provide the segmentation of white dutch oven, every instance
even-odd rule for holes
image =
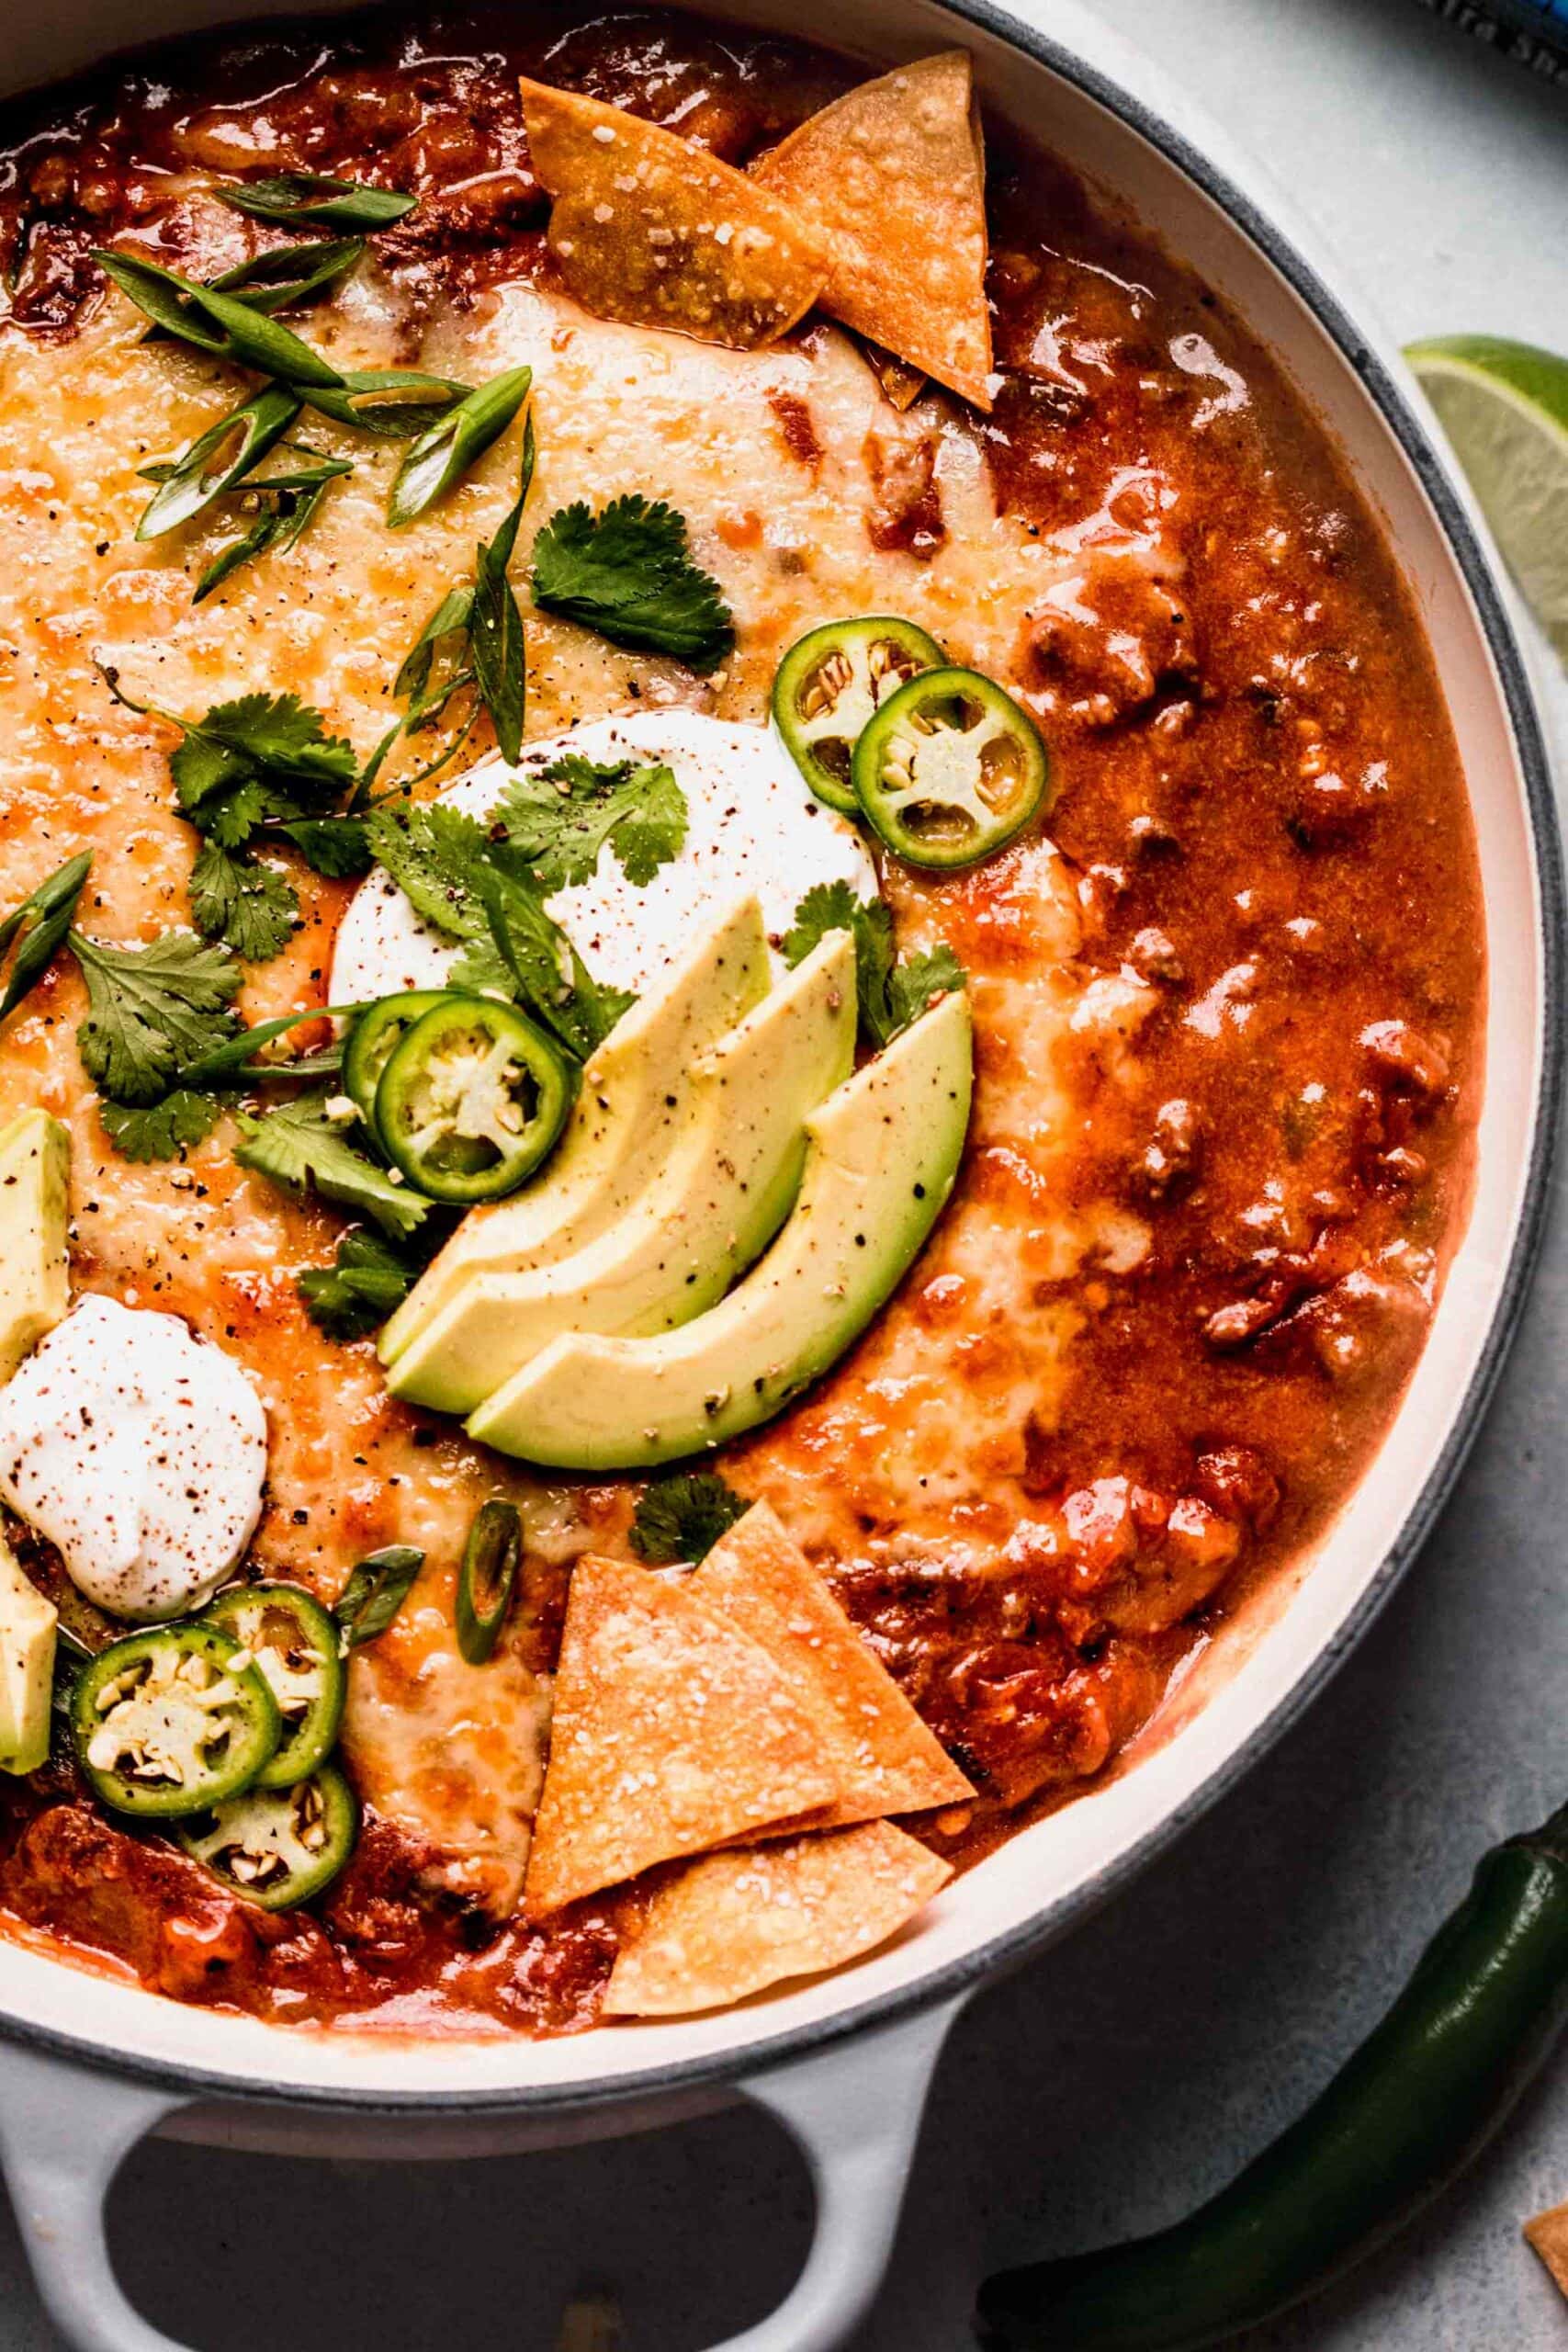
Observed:
[[[1480,842],[1491,950],[1486,1090],[1474,1210],[1415,1380],[1375,1465],[1308,1566],[1214,1645],[1119,1779],[1015,1839],[942,1895],[914,1934],[848,1973],[712,2018],[605,2030],[557,2042],[426,2043],[298,2033],[182,2007],[0,1943],[0,2153],[41,2291],[61,2329],[82,2352],[174,2352],[120,2296],[104,2247],[102,2198],[125,2152],[150,2129],[270,2150],[424,2155],[482,2153],[630,2131],[745,2097],[775,2113],[805,2146],[818,2191],[817,2236],[807,2267],[787,2302],[727,2352],[821,2352],[842,2340],[869,2304],[885,2267],[930,2075],[957,2009],[978,1984],[1058,1936],[1225,1789],[1325,1681],[1413,1556],[1457,1472],[1512,1332],[1537,1234],[1558,1089],[1562,881],[1543,744],[1498,582],[1461,486],[1429,436],[1396,354],[1278,223],[1281,199],[1190,102],[1070,0],[1032,0],[1028,22],[977,0],[860,0],[853,42],[876,65],[962,40],[973,51],[986,103],[1122,200],[1235,305],[1274,351],[1339,443],[1391,533],[1435,648],[1472,793]],[[17,88],[42,84],[131,41],[258,13],[258,0],[60,0],[53,10],[12,18],[3,74]],[[722,12],[841,43],[847,20],[833,0],[728,0]]]

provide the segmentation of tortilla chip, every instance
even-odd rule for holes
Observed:
[[[897,356],[988,412],[992,339],[984,287],[987,253],[983,151],[967,52],[950,51],[862,85],[814,116],[750,167],[751,178],[792,209],[829,257],[829,274],[819,305]]]
[[[727,1533],[692,1577],[686,1589],[761,1645],[784,1676],[796,1702],[813,1724],[818,1754],[840,1785],[837,1797],[811,1826],[830,1827],[972,1800],[975,1791],[836,1602],[829,1588],[765,1503],[757,1503]]]
[[[573,1573],[556,1682],[551,1751],[531,1849],[523,1907],[527,1917],[541,1917],[574,1899],[630,1879],[660,1861],[696,1853],[835,1800],[838,1781],[819,1753],[816,1729],[761,1645],[702,1603],[686,1585],[669,1584],[627,1563],[585,1556]]]
[[[590,97],[524,80],[521,87],[534,172],[553,199],[547,241],[570,292],[589,310],[603,318],[662,328],[743,350],[773,342],[813,304],[824,281],[825,263],[814,235],[786,207],[739,171],[660,126]]]
[[[641,1917],[626,1934],[612,1973],[604,2005],[607,2014],[666,2017],[732,2004],[784,1979],[818,1975],[867,1953],[903,1928],[952,1876],[950,1866],[891,1824],[877,1822],[822,1835],[807,1835],[752,1849],[708,1855],[669,1874],[650,1894]]]
[[[1523,2225],[1523,2234],[1549,2271],[1561,2291],[1568,2298],[1568,2202],[1541,2212]]]

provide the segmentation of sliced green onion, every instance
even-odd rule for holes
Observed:
[[[478,549],[477,569],[469,629],[469,650],[480,696],[491,718],[498,747],[505,760],[515,763],[521,752],[525,704],[525,652],[523,621],[503,562],[494,548],[481,544]]]
[[[511,564],[520,524],[531,488],[536,463],[536,443],[533,413],[531,410],[525,420],[517,495],[491,542],[490,553],[503,570]]]
[[[270,315],[284,310],[307,305],[332,289],[352,272],[367,249],[363,238],[320,242],[269,250],[206,282],[207,289],[237,296],[253,310]],[[142,340],[149,343],[164,340],[167,330],[154,322]]]
[[[243,1031],[209,1054],[176,1071],[171,1082],[174,1087],[195,1091],[227,1088],[242,1076],[297,1077],[304,1073],[304,1061],[260,1063],[255,1058],[265,1046],[303,1023],[324,1019],[350,1019],[365,1009],[359,1002],[345,1005],[311,1007],[271,1019]],[[333,1052],[333,1067],[340,1057]]]
[[[303,462],[292,467],[262,476],[243,487],[266,494],[310,491],[354,471],[354,460],[330,458],[304,443],[284,440],[276,446]]]
[[[0,957],[5,955],[20,933],[20,944],[0,1001],[0,1021],[4,1021],[29,992],[66,938],[92,862],[92,853],[84,851],[65,863],[34,889],[0,924]]]
[[[177,339],[220,356],[228,349],[226,334],[194,313],[187,298],[195,290],[186,280],[151,263],[103,249],[96,249],[93,255],[109,278],[147,317]]]
[[[210,290],[240,295],[251,308],[271,314],[284,309],[307,305],[337,285],[356,267],[367,247],[362,236],[269,249],[208,282]]]
[[[338,1629],[342,1654],[378,1639],[393,1622],[424,1563],[423,1550],[395,1544],[372,1554],[356,1565],[332,1611]]]
[[[470,387],[455,380],[407,369],[348,371],[337,388],[301,388],[307,404],[340,423],[388,438],[407,438],[423,432],[468,396]]]
[[[329,459],[310,454],[314,462],[243,485],[260,499],[260,510],[247,530],[220,548],[202,573],[193,594],[193,604],[199,604],[245,563],[268,551],[285,555],[295,545],[313,519],[333,481],[353,471],[352,461]]]
[[[278,442],[300,411],[299,396],[283,385],[270,384],[205,430],[174,462],[141,469],[141,477],[161,484],[138,523],[136,537],[140,542],[156,537],[191,521],[211,503],[237,486],[254,465]]]
[[[453,487],[512,422],[527,397],[533,379],[530,367],[512,370],[474,390],[418,437],[407,452],[395,478],[388,509],[388,523],[392,528],[404,527],[423,514]]]
[[[343,376],[299,338],[236,295],[197,284],[145,260],[100,249],[93,254],[110,278],[142,312],[179,339],[288,384],[318,390],[342,387]]]
[[[260,372],[298,387],[333,388],[343,383],[339,371],[296,335],[239,297],[215,288],[198,288],[195,300],[227,333],[232,356]]]
[[[438,640],[450,634],[469,629],[475,593],[472,583],[462,583],[449,590],[427,620],[403,661],[393,683],[393,695],[399,699],[421,695],[428,684]]]
[[[213,186],[211,193],[231,209],[266,221],[369,232],[389,228],[406,216],[419,201],[414,196],[312,173],[288,172],[247,182]]]

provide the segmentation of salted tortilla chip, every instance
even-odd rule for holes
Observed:
[[[671,2016],[732,2004],[784,1979],[820,1974],[869,1952],[904,1927],[953,1875],[949,1865],[890,1823],[875,1822],[843,1830],[807,1835],[749,1850],[710,1854],[669,1874],[649,1896],[640,1917],[626,1928],[607,1990],[605,2010],[617,2015]]]
[[[991,339],[984,281],[987,254],[983,152],[968,53],[957,50],[920,61],[861,85],[815,115],[750,167],[750,177],[790,207],[829,257],[829,280],[818,299],[823,309],[985,411],[990,408]]]
[[[580,1561],[573,1575],[556,1681],[551,1750],[529,1859],[523,1906],[527,1917],[544,1917],[570,1901],[630,1879],[660,1861],[699,1852],[835,1800],[839,1783],[819,1752],[816,1727],[794,1699],[783,1675],[760,1645],[691,1593],[690,1586],[664,1582],[637,1566],[590,1556]]]
[[[524,79],[521,87],[534,172],[553,198],[547,241],[570,294],[599,317],[666,329],[743,350],[773,342],[811,307],[824,281],[825,264],[816,238],[788,208],[740,172],[658,125],[589,97]]]
[[[1523,2225],[1523,2234],[1549,2271],[1561,2291],[1568,2298],[1568,2202],[1541,2212]]]
[[[820,1757],[839,1782],[839,1795],[812,1826],[834,1826],[972,1800],[975,1791],[836,1602],[829,1589],[766,1503],[757,1503],[733,1526],[694,1574],[686,1589],[763,1646],[784,1678],[796,1702],[813,1723]]]

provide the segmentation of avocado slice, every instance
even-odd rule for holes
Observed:
[[[690,1065],[767,995],[770,969],[764,917],[753,894],[740,899],[676,968],[665,988],[641,999],[626,1013],[586,1066],[578,1100],[558,1148],[535,1182],[491,1206],[471,1211],[380,1334],[382,1362],[394,1363],[476,1274],[517,1271],[567,1256],[619,1219],[664,1164],[684,1123]]]
[[[856,1017],[855,947],[851,933],[831,933],[690,1072],[685,1125],[664,1168],[622,1218],[579,1250],[542,1266],[472,1278],[392,1363],[387,1384],[398,1396],[437,1409],[467,1413],[491,1396],[562,1332],[652,1333],[688,1322],[715,1304],[771,1239],[788,1213],[800,1182],[808,1115],[846,1079],[853,1065]]]
[[[19,1775],[37,1770],[47,1758],[50,1745],[52,1682],[57,1634],[57,1611],[26,1576],[7,1544],[0,1537],[0,1771]]]
[[[8,1380],[39,1340],[64,1317],[69,1306],[67,1229],[70,1139],[64,1125],[39,1108],[18,1114],[0,1133],[0,1382]]]
[[[593,1471],[643,1469],[713,1448],[771,1418],[840,1357],[891,1294],[919,1251],[955,1181],[967,1127],[972,1088],[971,1024],[966,996],[950,995],[834,1093],[807,1123],[807,1161],[795,1209],[769,1252],[720,1304],[673,1331],[645,1338],[574,1334],[558,1339],[468,1420],[469,1433],[500,1450],[543,1465]]]

